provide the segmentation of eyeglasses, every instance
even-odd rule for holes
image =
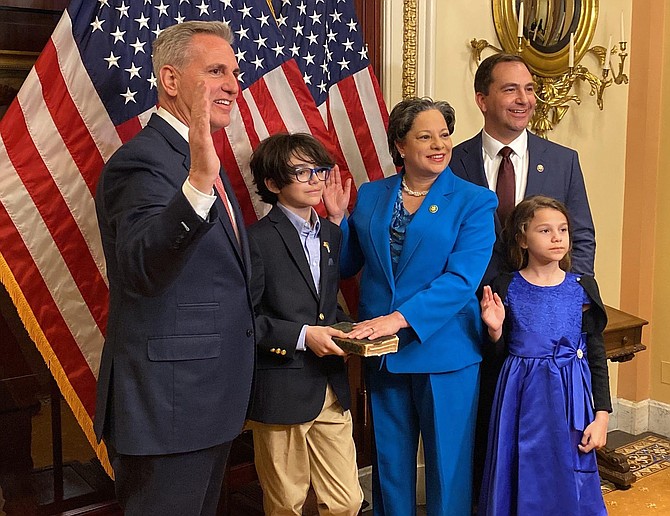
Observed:
[[[318,180],[322,181],[326,181],[331,173],[332,167],[306,167],[303,166],[294,168],[292,172],[295,176],[297,182],[306,183],[310,181],[314,174]]]

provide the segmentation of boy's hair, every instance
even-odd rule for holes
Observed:
[[[303,133],[280,133],[273,135],[262,141],[252,154],[250,166],[257,191],[263,202],[274,205],[278,201],[278,196],[267,188],[264,180],[272,179],[277,187],[281,189],[295,180],[293,169],[289,163],[293,157],[313,163],[317,166],[324,166],[333,167],[335,162],[322,144],[311,135]]]
[[[565,216],[568,223],[569,246],[568,251],[558,264],[562,270],[569,271],[571,266],[572,234],[570,218],[566,207],[558,200],[540,195],[536,195],[523,200],[514,209],[508,219],[502,235],[503,240],[508,251],[509,264],[512,270],[520,270],[528,265],[528,250],[521,247],[521,241],[525,237],[526,231],[537,210],[546,208],[557,210]]]

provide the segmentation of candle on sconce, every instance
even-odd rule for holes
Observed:
[[[603,66],[603,70],[609,70],[610,68],[610,62],[612,43],[612,37],[611,35],[609,36],[608,45],[606,51],[605,61]]]
[[[518,39],[523,37],[524,17],[524,4],[522,1],[520,4],[518,16],[518,22],[517,35]]]
[[[625,38],[624,23],[624,13],[622,9],[621,13],[620,22],[620,42],[626,42]]]
[[[574,33],[570,33],[569,54],[569,68],[574,68],[574,59],[575,55],[574,42]]]

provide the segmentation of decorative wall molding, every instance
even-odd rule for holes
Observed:
[[[415,96],[417,87],[417,24],[418,6],[416,0],[404,0],[403,9],[403,61],[402,84],[402,97],[405,98]]]
[[[417,70],[416,72],[417,82],[416,96],[426,96],[434,98],[435,80],[435,56],[437,12],[436,0],[421,0],[419,6],[419,18],[421,21],[418,26],[418,43],[416,60],[417,62]]]

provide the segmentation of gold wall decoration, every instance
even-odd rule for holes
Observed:
[[[531,130],[543,138],[562,120],[572,103],[581,104],[581,99],[573,89],[576,82],[580,81],[589,85],[589,95],[594,96],[600,109],[604,109],[604,90],[613,84],[628,84],[628,76],[624,73],[627,45],[625,40],[623,14],[621,18],[620,36],[618,45],[613,46],[610,40],[607,46],[590,46],[595,32],[598,14],[598,0],[492,0],[493,20],[502,49],[492,45],[486,40],[473,38],[470,43],[473,60],[479,65],[484,50],[489,48],[496,52],[514,53],[522,56],[531,70],[536,86],[537,107],[531,122]],[[593,73],[581,61],[588,55],[594,56],[601,74]],[[611,61],[615,60],[618,55],[618,71],[611,70]]]
[[[404,0],[403,7],[403,55],[402,78],[402,95],[403,99],[409,97],[416,96],[417,82],[417,20],[418,8],[416,0]]]

